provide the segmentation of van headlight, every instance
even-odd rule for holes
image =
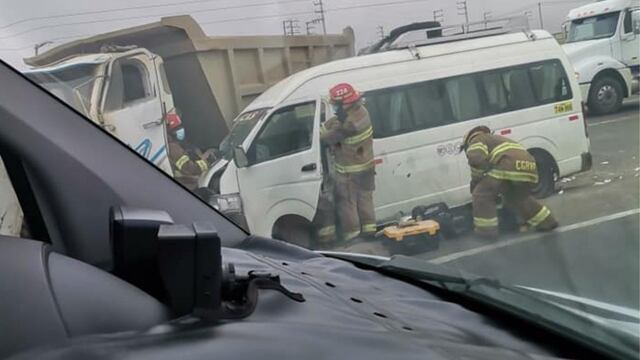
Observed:
[[[213,196],[210,200],[210,204],[216,209],[223,213],[242,213],[242,201],[239,193],[231,193],[233,194],[217,195]]]

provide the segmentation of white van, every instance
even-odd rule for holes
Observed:
[[[478,31],[426,40],[427,45],[389,47],[387,51],[328,63],[295,74],[275,85],[249,105],[237,119],[231,132],[220,148],[227,156],[214,166],[201,183],[217,194],[211,202],[234,220],[245,221],[252,234],[274,237],[296,242],[304,242],[316,212],[324,170],[319,132],[320,123],[331,116],[326,98],[329,87],[346,81],[363,92],[373,125],[376,172],[374,197],[377,221],[383,223],[395,218],[399,212],[408,213],[416,206],[444,202],[453,207],[470,203],[469,184],[470,176],[465,156],[457,152],[464,133],[475,126],[483,124],[525,145],[538,161],[541,180],[536,191],[543,196],[553,193],[555,178],[587,170],[591,167],[590,145],[581,107],[581,94],[568,59],[554,38],[545,31],[522,31],[490,36]],[[464,35],[473,39],[460,40]]]

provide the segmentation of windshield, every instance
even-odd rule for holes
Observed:
[[[616,31],[620,12],[614,12],[601,15],[577,19],[570,22],[567,42],[576,42],[610,37],[614,35]]]
[[[91,102],[91,98],[97,76],[97,72],[98,66],[93,64],[80,64],[58,69],[28,72],[26,75],[44,88],[82,113],[86,115],[90,114]]]
[[[265,115],[268,111],[268,109],[258,109],[260,110],[248,111],[238,116],[234,121],[234,123],[228,135],[224,138],[220,144],[220,151],[226,159],[231,159],[232,153],[232,149],[237,146],[242,144],[255,126]]]
[[[574,69],[598,54],[584,53],[573,65],[562,50],[562,26],[571,10],[592,1],[425,0],[208,0],[48,1],[24,0],[0,4],[0,59],[96,123],[96,136],[114,136],[139,154],[179,184],[252,235],[280,240],[311,250],[388,257],[400,255],[527,289],[527,294],[569,297],[636,314],[640,309],[640,102],[633,90],[629,69]],[[617,29],[619,11],[572,20],[566,41],[575,42],[612,36]],[[638,39],[617,44],[610,55],[634,68]],[[137,181],[136,175],[107,164],[120,177]],[[144,188],[158,197],[171,196]]]

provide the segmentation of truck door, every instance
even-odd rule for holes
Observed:
[[[632,72],[637,76],[638,72],[638,65],[640,65],[639,53],[640,51],[640,42],[638,38],[640,35],[640,8],[635,8],[631,9],[627,9],[624,14],[621,36],[621,47],[622,57],[621,59],[623,63],[632,68]]]
[[[118,59],[111,64],[108,83],[102,107],[102,115],[106,130],[110,131],[117,137],[143,156],[171,175],[171,168],[167,155],[164,114],[157,76],[155,76],[153,59],[144,54],[134,56]]]
[[[311,101],[283,106],[272,113],[259,130],[246,151],[247,165],[238,169],[238,181],[246,218],[252,232],[262,235],[271,235],[271,226],[283,215],[297,215],[311,221],[314,216],[319,196],[322,179],[319,131],[320,107],[319,101]]]

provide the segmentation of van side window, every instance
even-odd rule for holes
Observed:
[[[499,72],[488,72],[479,75],[479,77],[485,97],[485,112],[488,114],[496,114],[507,111],[509,110],[508,95],[507,89],[505,83],[505,77]]]
[[[482,105],[474,77],[471,75],[467,75],[445,80],[445,85],[451,106],[453,116],[456,121],[463,121],[472,119],[482,117]]]
[[[367,93],[367,97],[366,106],[369,112],[374,130],[374,137],[386,137],[404,133],[413,130],[414,127],[405,91],[401,88],[397,88],[390,91]]]
[[[550,62],[531,66],[529,69],[533,86],[538,103],[544,103],[553,102],[570,99],[570,86],[564,74],[564,70],[559,62]]]
[[[535,99],[528,72],[526,68],[518,67],[503,72],[503,78],[504,76],[508,95],[509,110],[518,110],[536,105],[536,99]]]
[[[247,154],[250,165],[270,160],[287,155],[293,154],[310,148],[312,143],[312,135],[315,113],[315,102],[313,102],[286,107],[272,114],[257,136]]]
[[[415,86],[411,86],[407,89],[407,93],[410,107],[414,116],[415,125],[417,129],[426,129],[445,125],[451,122],[451,110],[445,90],[441,81],[428,81]]]
[[[623,31],[625,34],[630,33],[633,31],[632,11],[628,9],[625,13],[623,23]]]

